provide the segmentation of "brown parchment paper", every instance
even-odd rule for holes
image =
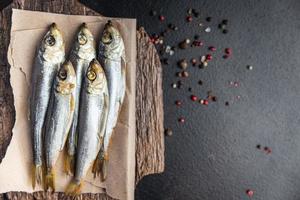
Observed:
[[[0,193],[12,191],[20,191],[31,192],[43,190],[40,188],[32,189],[31,177],[32,153],[30,127],[30,122],[28,118],[29,108],[29,97],[31,85],[31,71],[37,48],[42,38],[47,31],[49,26],[52,22],[56,22],[63,33],[66,45],[66,53],[68,54],[78,27],[85,21],[97,40],[105,24],[109,18],[117,25],[124,39],[126,54],[126,69],[127,75],[126,79],[127,83],[126,94],[123,106],[119,116],[118,123],[112,138],[112,142],[109,150],[110,158],[108,176],[106,182],[101,182],[99,178],[94,179],[90,170],[84,182],[83,193],[101,193],[105,192],[110,196],[117,199],[134,199],[135,159],[135,80],[136,58],[136,19],[122,19],[91,16],[66,15],[38,12],[28,11],[13,9],[10,46],[8,52],[8,59],[11,66],[10,74],[14,97],[14,103],[16,111],[16,119],[11,143],[8,148],[7,153],[0,166]],[[71,178],[63,173],[63,162],[64,156],[62,152],[55,167],[56,175],[56,180],[55,182],[57,191],[64,191]]]

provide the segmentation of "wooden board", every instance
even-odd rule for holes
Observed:
[[[162,77],[162,69],[158,55],[146,32],[141,27],[137,33],[138,58],[137,63],[137,76],[136,105],[137,123],[136,156],[136,185],[143,176],[155,173],[161,173],[164,169],[164,146],[163,123]],[[98,15],[97,13],[85,7],[81,4],[74,0],[66,0],[62,1],[58,0],[15,0],[7,7],[1,11],[0,18],[0,164],[4,157],[8,146],[12,137],[12,130],[15,119],[15,113],[13,101],[13,96],[9,80],[9,71],[10,67],[8,63],[6,54],[10,39],[10,30],[11,8],[69,14],[92,15]],[[0,200],[9,199],[66,199],[63,193],[36,192],[32,194],[21,192],[10,192],[5,194],[0,194]],[[105,194],[85,194],[77,197],[76,199],[88,199],[111,200],[112,198]]]

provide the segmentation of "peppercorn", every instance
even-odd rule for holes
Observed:
[[[164,21],[165,19],[166,18],[162,15],[160,15],[159,18],[160,21]]]
[[[188,77],[189,75],[187,71],[183,71],[182,74],[183,77]]]
[[[177,120],[181,123],[184,123],[185,121],[186,120],[182,117],[181,117]]]
[[[165,131],[165,135],[168,136],[172,136],[173,135],[173,131],[170,129],[166,129]]]
[[[183,59],[179,61],[178,64],[179,67],[184,70],[188,67],[188,63],[186,59]]]
[[[193,95],[191,95],[191,100],[193,101],[197,101],[197,96]]]
[[[192,21],[192,16],[187,16],[186,19],[189,23],[190,22]]]

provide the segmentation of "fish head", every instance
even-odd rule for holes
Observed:
[[[90,94],[94,95],[101,94],[107,86],[106,78],[105,73],[102,66],[101,65],[96,59],[94,59],[91,61],[86,73],[87,87],[87,92]]]
[[[61,94],[66,95],[71,94],[75,88],[76,84],[76,74],[73,66],[71,62],[69,61],[68,61],[61,65],[61,66],[56,76],[56,84],[55,88],[56,92]]]
[[[75,40],[75,49],[76,53],[80,58],[90,60],[94,59],[96,55],[95,45],[96,46],[93,35],[89,29],[88,28],[86,23],[83,23],[80,27],[80,28]]]
[[[118,29],[113,25],[111,21],[108,21],[105,25],[99,44],[99,52],[100,56],[113,60],[120,60],[121,57],[124,52],[124,42],[120,33]]]
[[[65,46],[62,33],[60,31],[55,23],[52,23],[49,30],[48,31],[44,37],[41,45],[40,50],[42,53],[44,61],[45,60],[49,62],[55,63],[59,63],[62,62],[63,59],[65,54]]]

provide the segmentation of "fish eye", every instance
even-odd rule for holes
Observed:
[[[106,32],[103,34],[102,41],[103,43],[108,44],[112,42],[113,38],[111,33],[110,32]]]
[[[47,36],[45,39],[45,43],[49,46],[54,46],[56,41],[55,42],[55,38],[51,35]]]
[[[85,45],[87,42],[87,37],[85,35],[81,34],[79,34],[78,39],[79,44],[81,45]]]
[[[87,77],[90,81],[94,81],[96,78],[97,77],[95,72],[93,71],[88,71],[87,73]]]
[[[61,69],[58,74],[58,76],[61,80],[65,80],[67,77],[67,71],[65,69]]]

